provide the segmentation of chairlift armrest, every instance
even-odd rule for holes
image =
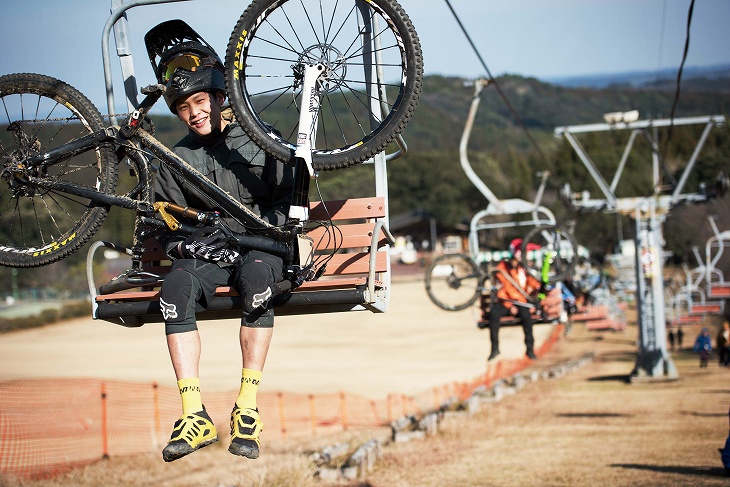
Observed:
[[[395,239],[385,224],[384,220],[379,220],[374,226],[371,244],[369,261],[368,284],[369,300],[374,300],[375,284],[375,278],[376,260],[377,256],[379,236],[381,231],[382,230],[387,240],[388,244],[395,244]]]

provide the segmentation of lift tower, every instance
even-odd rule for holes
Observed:
[[[567,184],[561,191],[561,196],[574,209],[622,214],[634,219],[636,226],[636,296],[639,331],[639,346],[635,368],[632,372],[632,379],[676,379],[679,375],[667,350],[666,339],[665,306],[663,289],[662,226],[669,211],[679,203],[695,203],[707,201],[710,196],[705,192],[683,194],[683,189],[709,134],[714,127],[726,123],[722,115],[655,120],[638,120],[638,111],[609,113],[604,116],[606,123],[558,127],[554,132],[556,137],[565,137],[579,157],[602,194],[602,198],[592,199],[587,191],[574,194]],[[704,123],[704,129],[696,146],[685,166],[678,182],[674,184],[670,192],[663,191],[660,174],[663,164],[655,134],[657,128]],[[631,132],[610,186],[576,137],[579,133],[606,132],[626,129]],[[649,144],[652,155],[652,194],[618,198],[616,190],[635,142],[640,134]]]

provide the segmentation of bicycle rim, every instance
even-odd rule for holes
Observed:
[[[242,15],[233,32],[226,53],[226,77],[228,93],[236,116],[250,137],[267,152],[286,162],[292,159],[298,136],[298,118],[302,105],[302,68],[304,64],[323,63],[326,72],[317,88],[320,100],[313,156],[314,169],[329,170],[347,167],[364,161],[381,151],[404,129],[414,110],[421,90],[422,70],[422,54],[416,32],[404,11],[394,0],[347,1],[343,0],[254,0]],[[386,98],[381,105],[378,97]]]
[[[0,264],[12,267],[33,267],[49,264],[68,256],[82,246],[98,229],[106,215],[107,208],[93,204],[89,200],[62,192],[51,187],[42,187],[33,181],[43,181],[51,185],[55,182],[65,182],[103,191],[114,191],[116,180],[116,165],[111,163],[108,149],[100,148],[69,156],[54,164],[26,164],[27,159],[64,144],[102,128],[101,115],[89,100],[71,86],[48,76],[29,74],[14,74],[0,77],[0,161],[2,169],[0,176]]]
[[[456,311],[468,308],[475,303],[479,295],[483,278],[473,261],[462,254],[448,254],[438,257],[427,270],[425,282],[427,293],[432,302],[441,308],[448,311]]]
[[[522,243],[522,265],[528,269],[538,280],[542,280],[543,264],[547,264],[550,266],[547,272],[547,282],[551,284],[563,280],[573,272],[578,256],[576,243],[571,234],[561,227],[553,225],[536,227],[527,234]],[[545,261],[546,253],[550,253],[552,257],[549,263]]]

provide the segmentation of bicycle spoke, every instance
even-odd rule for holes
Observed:
[[[428,269],[426,275],[426,289],[430,299],[438,306],[445,310],[451,311],[464,309],[473,304],[482,291],[482,284],[485,278],[470,258],[460,254],[447,254],[436,259]]]
[[[299,116],[290,109],[310,106],[310,93],[302,94],[304,66],[317,64],[324,67],[317,84],[317,91],[319,111],[316,129],[317,136],[313,143],[313,162],[317,168],[321,160],[351,151],[359,153],[359,163],[371,156],[374,144],[386,144],[392,139],[395,127],[386,127],[388,122],[397,122],[403,110],[410,111],[409,103],[414,91],[412,86],[406,87],[406,80],[417,79],[421,72],[405,73],[408,67],[412,72],[420,66],[420,49],[407,17],[403,18],[400,9],[394,11],[394,0],[379,0],[348,2],[337,0],[293,0],[275,1],[261,0],[241,17],[228,48],[226,65],[233,66],[227,73],[227,77],[233,79],[229,95],[239,118],[253,123],[244,125],[254,140],[282,160],[287,161],[297,144]],[[410,67],[406,61],[406,50],[416,46],[419,56]],[[394,100],[379,100],[386,91],[395,93]],[[276,87],[270,86],[275,79],[291,81],[288,85],[278,82]],[[380,138],[376,137],[383,129],[386,133]],[[407,106],[396,111],[405,100]]]
[[[116,166],[108,163],[109,151],[106,147],[92,147],[88,150],[60,155],[51,162],[34,160],[46,151],[60,149],[66,144],[102,128],[102,118],[94,106],[79,92],[63,82],[46,76],[30,74],[15,74],[0,77],[0,97],[3,113],[0,130],[0,232],[0,263],[7,266],[28,267],[43,265],[62,259],[79,248],[97,229],[106,214],[105,209],[92,204],[88,198],[66,194],[61,188],[66,185],[81,187],[91,191],[113,191],[116,184]]]

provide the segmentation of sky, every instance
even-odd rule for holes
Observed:
[[[688,10],[692,0],[449,0],[493,76],[508,73],[547,79],[580,75],[606,74],[679,68],[685,44]],[[0,33],[0,73],[35,72],[59,78],[83,92],[103,113],[107,112],[101,49],[102,31],[110,13],[111,0],[1,0]],[[152,69],[146,56],[143,39],[145,33],[157,23],[173,18],[184,19],[223,56],[233,26],[247,4],[245,0],[188,0],[172,3],[132,7],[127,13],[138,87],[154,83]],[[412,21],[422,43],[425,73],[470,78],[485,77],[486,73],[444,0],[399,0]],[[695,0],[690,36],[690,47],[685,67],[703,67],[730,63],[730,0]],[[116,106],[125,108],[119,67],[112,45]]]

